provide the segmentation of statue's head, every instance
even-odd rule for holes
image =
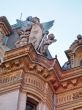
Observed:
[[[29,16],[29,18],[28,16],[26,20],[28,21],[32,21],[32,16]]]
[[[78,34],[80,35],[77,35],[77,39],[79,40],[82,39],[82,35]]]
[[[54,40],[55,37],[54,34],[49,34],[48,37],[48,39],[53,40]]]
[[[40,19],[37,17],[33,17],[32,20],[33,23],[40,23]]]

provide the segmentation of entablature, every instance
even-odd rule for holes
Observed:
[[[5,53],[4,58],[4,63],[3,61],[0,65],[0,74],[1,82],[3,83],[2,79],[3,80],[4,80],[4,76],[5,74],[5,78],[8,77],[9,77],[17,73],[17,71],[22,70],[22,73],[21,80],[24,80],[24,78],[27,74],[28,77],[28,74],[32,75],[33,73],[33,75],[38,77],[43,78],[43,80],[49,84],[53,90],[54,92],[53,86],[50,81],[50,79],[52,76],[53,73],[54,75],[53,67],[55,63],[55,59],[51,60],[46,58],[42,58],[44,57],[42,56],[38,54],[37,54],[35,50],[31,44],[27,45],[29,46],[25,46],[15,49],[14,51],[14,49]],[[10,80],[12,79],[6,80],[9,78],[6,79],[5,80],[5,84],[7,80],[8,81],[9,81],[8,83],[12,84],[10,83],[12,82],[8,80]],[[50,67],[49,65],[50,62]],[[5,90],[5,87],[4,88]],[[12,88],[11,89],[12,91]]]
[[[59,85],[56,91],[58,93],[64,92],[70,90],[76,89],[77,88],[82,87],[82,80],[81,82],[82,78],[82,67],[75,67],[77,68],[73,68],[62,72],[61,76],[60,74]]]
[[[38,75],[43,78],[48,82],[49,82],[56,92],[60,92],[60,88],[62,92],[63,91],[67,91],[65,90],[76,88],[81,86],[82,72],[82,67],[78,67],[67,70],[62,70],[62,69],[57,59],[58,58],[52,59],[45,58],[44,56],[43,56],[37,53],[31,44],[27,44],[29,45],[25,46],[15,49],[9,51],[5,53],[4,58],[4,62],[0,64],[0,76],[4,75],[5,74],[9,74],[14,71],[16,71],[22,69],[24,74],[28,74],[28,73],[37,75],[38,77]],[[71,84],[71,88],[69,87]]]

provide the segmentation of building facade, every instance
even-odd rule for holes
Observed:
[[[69,49],[65,51],[65,52],[67,56],[68,60],[64,65],[65,66],[61,67],[57,58],[52,58],[48,50],[48,46],[52,43],[56,41],[55,37],[53,34],[49,34],[49,30],[52,26],[54,21],[53,20],[45,23],[40,23],[40,19],[36,17],[28,17],[25,21],[19,20],[18,19],[16,24],[11,26],[5,16],[1,17],[0,18],[0,110],[55,110],[53,109],[60,110],[82,110],[82,36],[80,35],[77,36],[77,40],[75,40],[69,48]]]

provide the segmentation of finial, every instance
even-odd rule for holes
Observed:
[[[57,55],[55,55],[55,58],[57,58]]]
[[[21,11],[20,20],[22,19],[22,13]]]
[[[79,40],[82,39],[82,35],[78,34],[80,35],[77,35],[77,39]]]

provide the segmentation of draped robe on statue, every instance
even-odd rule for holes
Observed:
[[[32,43],[35,48],[36,49],[37,49],[39,45],[42,38],[42,33],[43,35],[42,29],[40,23],[33,23],[32,26],[31,32],[29,38],[29,43]]]

